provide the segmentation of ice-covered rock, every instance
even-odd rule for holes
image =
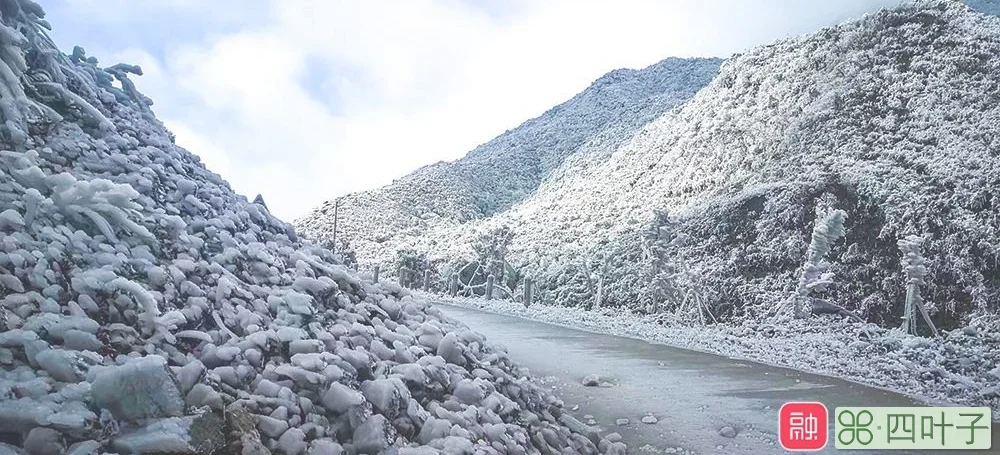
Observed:
[[[462,346],[458,337],[454,332],[449,332],[442,337],[437,347],[436,353],[450,363],[454,363],[460,365],[464,365],[465,359],[462,353]]]
[[[353,444],[356,451],[362,454],[378,454],[385,450],[389,445],[393,438],[393,430],[384,416],[377,414],[363,422],[356,428],[353,434]]]
[[[271,438],[279,438],[289,427],[288,422],[283,419],[279,419],[269,416],[257,416],[257,426],[261,433]]]
[[[728,438],[732,438],[736,437],[737,433],[736,429],[731,426],[727,425],[720,428],[719,431],[720,436]]]
[[[344,453],[343,447],[336,442],[328,439],[316,439],[311,442],[309,447],[308,454],[311,455],[340,455]]]
[[[453,394],[460,402],[469,405],[479,404],[486,396],[487,390],[484,384],[479,380],[472,380],[464,379],[455,384]]]
[[[211,413],[198,416],[170,417],[151,421],[140,428],[117,436],[112,443],[113,447],[120,452],[136,454],[171,453],[196,454],[211,453],[223,447],[225,443],[223,428],[224,424],[221,416]]]
[[[74,444],[69,447],[65,453],[65,455],[92,455],[98,453],[101,446],[100,442],[93,440],[86,440]]]
[[[72,351],[60,349],[47,349],[35,355],[35,362],[54,379],[61,382],[77,382],[82,379],[83,375],[80,366],[80,358]]]
[[[356,390],[352,389],[341,383],[337,382],[332,382],[321,398],[321,403],[327,410],[337,413],[343,413],[347,411],[352,407],[360,405],[364,402],[364,397],[362,393]]]
[[[138,420],[155,417],[179,416],[183,414],[184,402],[179,389],[167,365],[166,360],[158,356],[153,355],[130,361],[123,365],[106,367],[98,371],[93,379],[91,393],[93,401],[96,406],[110,410],[115,417],[121,420]]]
[[[306,437],[304,432],[298,428],[291,428],[283,433],[278,439],[278,447],[281,453],[289,455],[297,455],[305,452],[308,448],[308,444],[305,440]]]
[[[627,451],[627,446],[622,442],[615,442],[610,444],[608,448],[604,453],[606,455],[626,455]]]
[[[23,442],[23,446],[26,452],[30,455],[61,455],[65,449],[63,437],[59,432],[53,429],[44,427],[36,427],[29,431]]]
[[[600,385],[601,381],[599,375],[589,375],[584,377],[582,381],[582,385],[589,387],[596,387]]]

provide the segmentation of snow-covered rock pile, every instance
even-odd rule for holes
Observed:
[[[455,226],[500,212],[533,193],[542,182],[558,180],[562,175],[603,160],[644,125],[689,99],[717,74],[721,60],[712,58],[670,58],[640,70],[622,69],[609,72],[573,98],[481,145],[459,160],[426,166],[384,187],[342,197],[337,211],[338,239],[347,239],[357,251],[359,261],[369,267],[377,262],[384,267],[394,262],[397,250],[419,242],[431,231]],[[335,202],[329,201],[294,223],[301,232],[317,239],[332,238]]]
[[[0,0],[0,437],[0,453],[43,455],[66,453],[364,453],[596,453],[598,442],[569,429],[575,422],[561,414],[561,403],[538,386],[482,337],[441,316],[395,285],[376,285],[347,270],[326,250],[298,240],[291,227],[231,190],[224,180],[204,168],[195,156],[178,147],[149,109],[152,102],[137,92],[126,74],[142,74],[139,68],[123,64],[103,69],[79,47],[69,56],[60,53],[48,37],[41,7],[29,0]]]

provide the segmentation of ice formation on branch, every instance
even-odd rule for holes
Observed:
[[[812,234],[812,238],[801,273],[797,290],[793,299],[793,315],[798,318],[804,318],[813,311],[809,301],[811,292],[820,292],[833,282],[833,274],[828,272],[829,266],[824,260],[834,243],[845,234],[844,224],[847,214],[842,210],[834,210],[832,213],[817,219]]]

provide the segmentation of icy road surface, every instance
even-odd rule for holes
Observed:
[[[438,304],[437,308],[443,313],[486,335],[490,341],[506,347],[512,359],[524,366],[554,390],[574,416],[585,423],[591,415],[604,434],[619,432],[632,454],[787,454],[777,442],[777,415],[781,404],[788,401],[821,401],[832,411],[836,406],[913,406],[922,404],[902,395],[837,379],[625,338],[599,334],[470,309]],[[832,440],[821,453],[862,454],[943,454],[943,451],[837,451]],[[1000,454],[1000,425],[994,422],[994,448],[988,451],[961,451],[960,454]],[[597,375],[609,384],[599,387],[584,387],[581,380],[590,375]],[[655,417],[657,423],[643,423],[642,418],[648,415]],[[626,425],[617,425],[617,419],[629,419]]]

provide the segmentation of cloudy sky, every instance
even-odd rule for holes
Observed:
[[[155,100],[154,110],[175,134],[180,145],[201,156],[205,164],[250,198],[261,192],[273,213],[289,221],[322,202],[343,194],[381,186],[425,164],[459,158],[475,146],[571,97],[603,74],[617,68],[640,68],[670,56],[726,56],[779,38],[806,33],[891,4],[899,0],[804,1],[800,0],[427,0],[374,1],[363,0],[40,0],[54,26],[54,37],[65,52],[80,44],[104,66],[122,62],[142,65],[146,75],[134,78],[139,89]]]

